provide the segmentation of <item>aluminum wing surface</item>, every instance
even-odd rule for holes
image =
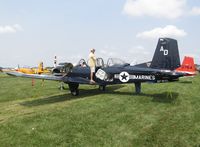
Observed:
[[[58,81],[63,81],[63,77],[61,76],[46,75],[42,75],[32,74],[26,74],[18,72],[7,72],[8,75],[20,77],[32,78],[39,79],[51,80]]]
[[[95,84],[91,84],[89,79],[80,77],[65,77],[64,80],[64,82],[66,82],[65,80],[67,80],[67,82],[78,83],[81,84],[89,84],[93,85]],[[97,84],[99,83],[94,83]]]
[[[8,75],[13,76],[19,77],[32,78],[38,79],[51,80],[58,81],[62,81],[66,83],[71,83],[69,82],[73,83],[86,84],[90,84],[90,80],[85,78],[79,77],[74,77],[62,76],[46,75],[29,74],[26,74],[18,72],[7,72]]]

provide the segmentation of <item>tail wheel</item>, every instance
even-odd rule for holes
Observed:
[[[68,85],[71,93],[74,97],[75,96],[79,95],[79,88],[78,90],[79,84],[77,83],[69,83]]]

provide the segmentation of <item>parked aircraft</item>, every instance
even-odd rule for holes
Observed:
[[[143,67],[131,66],[130,64],[118,59],[113,58],[109,58],[106,65],[101,57],[96,60],[96,70],[94,78],[96,82],[95,84],[99,85],[99,89],[105,90],[106,85],[120,84],[135,83],[135,92],[140,94],[141,90],[141,82],[150,82],[154,83],[165,82],[170,82],[177,81],[181,77],[186,74],[174,71],[180,66],[180,61],[177,41],[173,39],[167,38],[160,38],[157,45],[151,64],[148,64],[149,67]],[[58,67],[53,70],[53,75],[39,75],[27,74],[12,72],[8,72],[7,74],[21,77],[34,78],[50,80],[62,81],[68,85],[72,95],[79,95],[79,84],[90,84],[90,69],[88,65],[82,66],[82,62],[86,63],[84,59],[81,59],[78,65],[73,67],[72,63],[66,63]]]
[[[196,75],[196,70],[194,62],[194,58],[192,57],[185,56],[181,66],[175,70],[178,72],[181,72],[186,74],[186,76],[192,76]]]
[[[50,73],[50,71],[46,69],[43,68],[43,62],[39,62],[41,63],[38,65],[38,68],[24,68],[26,67],[22,68],[18,67],[16,70],[16,71],[27,74],[39,74],[46,73]]]
[[[197,65],[196,63],[196,70],[200,72],[200,65]]]

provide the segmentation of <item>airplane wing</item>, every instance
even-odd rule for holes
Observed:
[[[83,84],[95,85],[99,85],[99,83],[95,82],[97,83],[92,83],[91,84],[90,79],[88,79],[80,77],[67,77],[67,81],[69,82]]]
[[[70,82],[74,83],[85,84],[91,84],[89,79],[84,78],[80,77],[73,77],[63,76],[47,75],[30,74],[26,74],[19,72],[7,72],[8,75],[13,76],[19,77],[32,78],[38,79],[51,80],[58,81],[62,81],[66,83],[70,83]]]
[[[61,76],[46,75],[31,74],[26,74],[19,72],[7,72],[5,73],[11,76],[22,77],[30,78],[41,79],[50,80],[59,81],[63,81],[63,77]]]

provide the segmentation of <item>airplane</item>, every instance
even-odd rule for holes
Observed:
[[[179,77],[185,76],[185,73],[176,72],[175,70],[180,66],[180,60],[177,40],[169,38],[159,38],[158,42],[151,64],[147,65],[150,67],[143,67],[131,66],[130,64],[123,61],[119,59],[113,58],[109,58],[106,65],[101,57],[96,59],[96,69],[94,79],[96,83],[94,84],[99,85],[100,90],[104,91],[107,85],[121,84],[134,83],[135,85],[135,91],[137,94],[141,93],[141,83],[146,82],[156,83],[165,82],[169,82],[178,81]],[[70,63],[65,63],[53,69],[52,75],[40,75],[28,74],[12,72],[7,72],[8,75],[21,77],[43,79],[50,80],[61,81],[68,84],[71,94],[75,96],[79,95],[79,84],[90,84],[90,69],[88,65],[82,66],[82,62],[86,63],[84,59],[81,59],[78,64],[79,65],[74,66]]]
[[[200,74],[200,65],[199,64],[195,64],[196,72],[197,70]]]
[[[193,57],[185,56],[181,66],[175,70],[178,72],[181,72],[186,74],[186,76],[195,76],[196,74],[196,68],[194,62],[194,58]]]
[[[40,62],[38,66],[38,68],[24,68],[26,67],[22,68],[18,67],[16,70],[16,71],[27,74],[39,74],[46,73],[50,73],[50,71],[46,69],[43,68],[43,62]]]

